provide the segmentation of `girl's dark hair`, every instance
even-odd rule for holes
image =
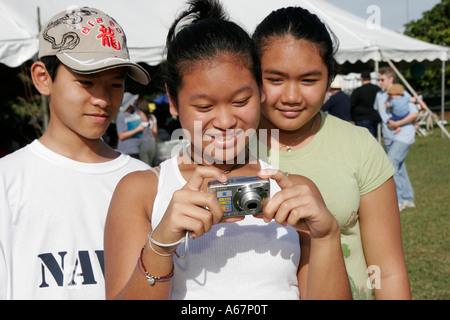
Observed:
[[[271,13],[257,26],[253,35],[253,39],[257,48],[260,58],[264,50],[268,48],[275,37],[281,37],[287,35],[291,35],[299,40],[303,39],[316,44],[323,61],[326,65],[328,70],[328,80],[330,84],[337,72],[337,63],[334,56],[337,51],[339,43],[338,39],[334,34],[316,15],[301,7],[289,7],[276,10]]]
[[[174,22],[169,30],[166,43],[167,57],[163,65],[163,76],[168,92],[176,104],[178,93],[184,75],[195,63],[211,61],[220,56],[232,55],[253,73],[258,84],[261,85],[261,70],[259,58],[255,45],[247,32],[235,23],[229,21],[222,7],[217,0],[189,0],[189,10],[182,13]]]

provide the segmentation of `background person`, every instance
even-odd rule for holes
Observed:
[[[341,83],[340,79],[334,79],[330,85],[329,90],[330,96],[324,104],[321,109],[322,111],[346,121],[351,121],[350,110],[350,97],[345,93],[341,89]]]
[[[383,141],[387,155],[395,169],[394,177],[396,188],[399,211],[401,211],[408,207],[415,207],[414,200],[414,191],[407,172],[405,160],[410,147],[415,141],[415,133],[416,129],[414,123],[417,118],[418,114],[417,108],[414,103],[409,103],[410,112],[407,116],[400,120],[396,121],[388,120],[393,116],[391,112],[387,107],[386,102],[388,99],[388,95],[387,91],[392,87],[395,81],[396,75],[393,69],[389,67],[385,67],[379,69],[379,79],[382,90],[378,92],[374,104],[374,109],[378,111],[382,120],[382,131]],[[410,99],[411,97],[408,92],[404,91],[404,96]],[[401,126],[402,130],[394,135],[395,130]]]
[[[409,107],[410,99],[404,95],[404,87],[399,84],[394,84],[387,92],[389,97],[386,103],[387,107],[393,115],[389,120],[394,121],[402,120],[404,118],[410,113]],[[401,129],[401,127],[397,127],[394,132],[396,135]]]
[[[144,128],[141,139],[140,146],[139,154],[139,158],[151,166],[154,164],[154,159],[156,151],[156,142],[155,137],[157,137],[158,131],[157,119],[150,110],[148,101],[145,97],[141,96],[137,101],[137,108],[143,122],[141,124]]]
[[[369,71],[361,71],[361,81],[362,85],[354,90],[351,95],[351,120],[358,126],[367,128],[372,135],[376,138],[378,137],[378,125],[380,122],[380,116],[373,106],[377,92],[380,91],[380,87],[371,83],[371,76]]]
[[[137,107],[137,102],[139,95],[134,95],[129,92],[125,92],[120,109],[119,113],[116,120],[116,127],[118,138],[118,142],[117,149],[121,152],[129,155],[135,158],[139,158],[140,146],[143,132],[145,128],[141,125],[143,121]]]

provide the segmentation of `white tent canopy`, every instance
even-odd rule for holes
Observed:
[[[114,0],[0,0],[0,62],[10,67],[16,67],[35,56],[38,50],[38,25],[43,25],[55,14],[64,10],[71,9],[74,5],[95,7],[108,13],[120,23],[127,35],[131,59],[153,65],[159,64],[163,58],[165,39],[168,29],[177,14],[187,7],[184,0],[132,0],[127,2]],[[259,22],[274,9],[292,5],[299,5],[315,13],[327,23],[340,40],[340,46],[336,57],[339,63],[360,61],[365,62],[370,60],[382,61],[384,57],[396,62],[401,61],[409,62],[413,61],[436,60],[447,61],[450,56],[450,48],[431,44],[411,38],[385,28],[376,26],[359,17],[345,11],[322,0],[222,0],[232,20],[242,25],[251,33]],[[40,19],[38,19],[38,6],[40,10]]]

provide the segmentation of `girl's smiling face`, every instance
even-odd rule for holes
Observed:
[[[328,69],[319,53],[317,46],[305,40],[299,40],[289,35],[273,39],[270,46],[264,49],[261,59],[263,83],[263,91],[266,95],[266,99],[262,106],[262,119],[265,128],[277,128],[287,131],[293,131],[301,128],[312,119],[322,106],[328,85]]]
[[[252,72],[239,60],[229,56],[225,56],[206,61],[200,61],[189,68],[183,77],[181,86],[178,92],[177,106],[169,95],[170,114],[178,116],[183,129],[187,131],[191,140],[191,152],[212,158],[219,163],[223,161],[228,163],[244,150],[251,134],[256,130],[260,117],[260,104],[264,99],[264,95],[260,94],[260,90]]]

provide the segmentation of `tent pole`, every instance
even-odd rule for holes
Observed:
[[[445,128],[439,119],[428,107],[422,100],[411,86],[395,66],[390,59],[384,56],[381,51],[381,53],[383,57],[399,77],[405,85],[411,92],[413,95],[421,105],[424,108],[430,113],[433,119],[440,128],[443,134],[445,134],[450,140],[450,135]]]
[[[382,139],[382,135],[381,133],[382,129],[381,122],[379,122],[377,126],[377,141],[381,144]],[[379,60],[377,59],[378,60],[374,60],[374,71],[378,76],[379,72]]]
[[[444,123],[445,117],[445,60],[442,61],[441,76],[441,123]],[[443,133],[441,133],[442,138],[443,137]]]
[[[48,126],[48,121],[49,123],[47,109],[47,105],[48,99],[47,101],[47,96],[41,95],[41,104],[43,120],[43,131],[45,132]],[[40,7],[37,7],[37,13],[38,29],[40,35],[41,29],[41,22]]]

